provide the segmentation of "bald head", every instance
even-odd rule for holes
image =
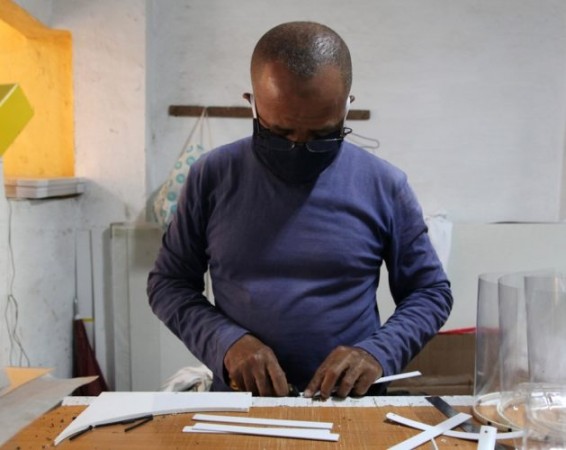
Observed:
[[[321,24],[310,22],[290,22],[276,26],[263,35],[256,45],[252,57],[251,65],[252,83],[254,83],[258,74],[266,63],[278,62],[295,76],[302,79],[309,80],[319,73],[322,68],[333,67],[339,71],[345,93],[349,93],[352,81],[352,69],[350,53],[347,46],[340,36],[331,29]]]

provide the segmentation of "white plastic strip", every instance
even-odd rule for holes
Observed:
[[[387,419],[400,424],[413,428],[421,430],[427,430],[433,427],[432,426],[410,419],[404,417],[394,413],[387,413],[386,416]],[[477,441],[479,438],[479,433],[469,433],[449,430],[444,433],[445,437],[446,436],[454,437],[466,440],[473,440]]]
[[[194,430],[193,426],[186,426],[181,430],[185,433],[198,433],[207,434],[205,433],[214,434],[229,434],[228,432],[224,431],[225,432],[217,431]]]
[[[430,403],[420,396],[384,396],[380,397],[368,396],[359,398],[349,397],[337,399],[331,397],[325,401],[321,401],[317,399],[298,397],[252,397],[252,407],[278,407],[282,406],[291,407],[334,407],[338,408],[351,407],[421,407],[430,407]],[[442,396],[453,406],[459,406],[472,407],[474,403],[472,396]]]
[[[282,406],[297,407],[388,407],[418,407],[423,406],[430,407],[430,403],[425,400],[424,396],[388,396],[378,397],[367,396],[359,398],[347,397],[347,398],[334,400],[331,398],[324,402],[317,400],[308,399],[303,397],[252,397],[252,407],[278,407]],[[451,406],[461,406],[472,407],[474,404],[474,396],[458,395],[460,396],[442,396]],[[63,397],[62,406],[90,405],[97,397]]]
[[[420,371],[414,371],[410,372],[381,377],[375,380],[372,384],[376,384],[389,382],[402,379],[418,376],[422,375]],[[313,397],[317,397],[320,396],[320,389],[313,394]],[[332,392],[332,393],[336,393],[336,387]]]
[[[424,430],[431,428],[431,426],[420,422],[409,419],[394,413],[387,413],[386,418],[392,421],[415,429]],[[445,436],[468,440],[478,441],[480,436],[479,433],[462,432],[460,431],[449,430],[444,433]],[[512,432],[496,433],[496,439],[517,439],[523,437],[523,431],[516,431]]]
[[[339,438],[339,434],[329,432],[329,430],[314,429],[294,428],[255,427],[240,426],[206,423],[197,423],[192,427],[192,431],[216,432],[266,436],[306,439],[313,440],[332,441],[336,442]]]
[[[481,426],[479,436],[480,434],[477,450],[493,450],[495,446],[496,442],[497,429],[491,426],[487,426],[483,425],[485,426]]]
[[[373,384],[383,383],[403,379],[414,377],[422,375],[420,371],[411,371],[413,372],[409,372],[393,375],[381,377],[375,380]]]
[[[193,414],[193,420],[198,421],[233,423],[248,424],[274,426],[282,426],[300,428],[325,429],[331,430],[334,424],[331,422],[303,421],[295,420],[273,419],[261,418],[243,417],[203,414]]]
[[[456,415],[412,437],[394,446],[389,448],[389,450],[411,450],[421,445],[435,437],[440,435],[447,431],[471,418],[470,414],[460,413]]]

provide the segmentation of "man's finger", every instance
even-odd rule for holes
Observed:
[[[276,364],[270,364],[268,367],[269,376],[271,381],[271,385],[273,389],[272,395],[277,396],[287,396],[289,393],[289,386],[285,374],[279,364],[275,363]]]
[[[250,373],[246,371],[243,375],[243,379],[244,389],[247,392],[251,392],[254,396],[258,394],[258,389],[257,389],[255,377]]]

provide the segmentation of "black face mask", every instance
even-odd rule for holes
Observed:
[[[294,143],[272,133],[260,125],[256,118],[254,121],[253,150],[256,156],[268,169],[274,175],[283,181],[292,184],[302,184],[314,181],[334,160],[340,151],[343,138],[342,131],[337,131],[334,136],[305,143]]]

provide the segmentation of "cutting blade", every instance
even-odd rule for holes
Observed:
[[[452,417],[458,414],[460,412],[456,410],[442,398],[438,396],[427,396],[424,398],[447,417]],[[459,427],[466,432],[479,433],[482,427],[476,425],[469,420],[460,424]],[[496,443],[494,449],[497,450],[509,450],[509,447],[502,444]]]

